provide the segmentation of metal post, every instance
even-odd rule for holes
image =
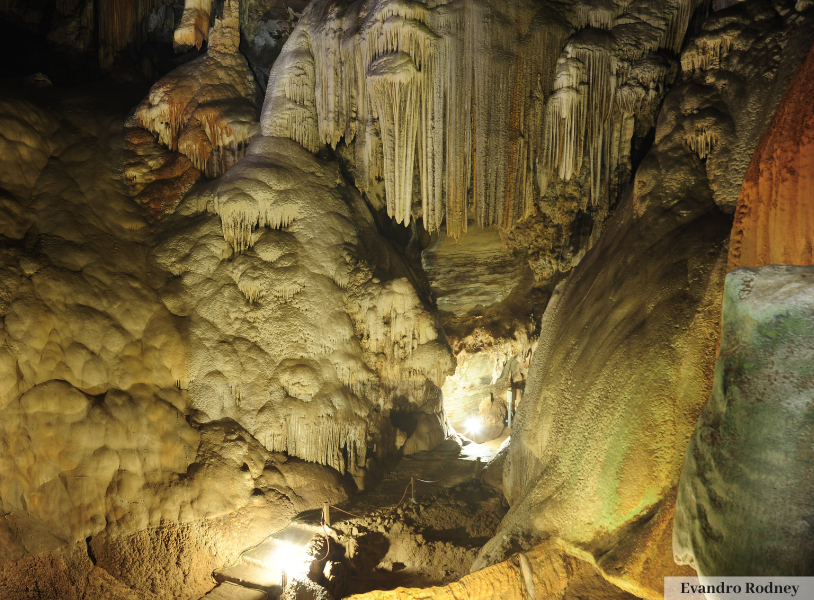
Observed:
[[[415,504],[415,479],[412,475],[411,478],[411,502]]]
[[[323,522],[326,526],[331,527],[330,512],[329,503],[324,501],[323,506]]]

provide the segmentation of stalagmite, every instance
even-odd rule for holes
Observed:
[[[212,0],[185,0],[184,11],[179,25],[174,34],[174,41],[176,45],[181,47],[188,46],[194,46],[200,50],[203,43],[208,37],[210,25],[210,15]]]
[[[159,143],[186,155],[196,167],[210,177],[215,177],[223,173],[239,161],[255,133],[259,101],[259,89],[245,59],[239,52],[239,0],[226,0],[223,18],[216,20],[207,54],[177,69],[155,84],[137,111],[138,124],[156,135]]]

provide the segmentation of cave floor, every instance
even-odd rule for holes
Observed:
[[[461,447],[454,438],[449,438],[434,450],[414,454],[403,457],[395,468],[378,484],[338,505],[338,508],[359,515],[367,515],[380,510],[387,510],[397,503],[406,493],[405,504],[410,500],[411,494],[408,488],[412,476],[416,479],[415,496],[417,500],[445,489],[457,487],[467,482],[478,481],[482,469],[497,453],[502,442],[508,437],[508,432],[498,439],[481,444],[469,443]],[[332,510],[332,523],[338,523],[350,517],[346,514]]]
[[[322,544],[315,553],[329,556],[320,583],[328,589],[336,600],[358,593],[402,587],[427,587],[449,583],[467,574],[480,549],[494,534],[508,507],[501,493],[481,483],[480,475],[486,463],[495,456],[501,444],[509,435],[508,431],[500,438],[483,444],[467,443],[462,448],[460,438],[449,438],[436,449],[403,457],[384,479],[357,495],[331,508],[330,550]],[[262,581],[252,581],[253,572],[260,578],[267,572],[252,566],[251,553],[247,552],[231,569],[233,576],[220,572],[219,581],[241,581],[247,586],[267,589],[269,598],[277,597],[280,588],[267,587]],[[211,591],[206,599],[224,597],[249,598],[249,592],[225,583]],[[314,511],[301,516],[294,527],[319,531],[321,513]],[[284,531],[265,543],[276,543],[275,537],[285,537]],[[415,477],[415,491],[411,490],[410,479]]]

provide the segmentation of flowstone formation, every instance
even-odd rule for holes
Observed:
[[[756,325],[732,343],[727,319],[718,375],[713,381],[727,253],[759,261],[808,257],[804,198],[810,194],[810,79],[814,18],[810,0],[507,1],[315,0],[187,0],[147,0],[22,3],[10,0],[0,6],[70,55],[96,53],[97,70],[115,75],[90,87],[55,88],[44,74],[14,81],[0,93],[0,587],[2,599],[170,600],[200,597],[214,589],[210,577],[301,512],[366,491],[352,501],[386,508],[345,515],[321,561],[348,566],[359,598],[660,598],[664,576],[768,566],[800,574],[811,569],[806,515],[809,413],[806,398],[809,271],[771,268],[768,277],[733,275],[726,302],[748,304]],[[428,450],[466,443],[453,427],[480,441],[506,436],[508,393],[517,410],[509,440],[461,446],[470,459],[501,448],[489,466],[470,462],[476,479],[453,491],[409,500],[397,470],[430,461]],[[738,450],[782,485],[800,479],[792,507],[757,488],[746,470],[721,459]],[[338,568],[288,586],[287,595],[340,593]],[[799,542],[781,561],[773,524]],[[766,545],[735,544],[732,531],[750,528]],[[177,23],[177,55],[158,61]],[[783,416],[797,425],[774,436],[770,426]],[[771,411],[745,401],[754,394],[777,406]],[[732,427],[758,441],[744,450]],[[753,518],[759,505],[775,508],[772,518]],[[716,476],[734,491],[719,499]],[[766,392],[765,380],[787,376],[785,382]],[[780,102],[781,108],[765,136],[762,130]],[[427,474],[417,486],[444,485]],[[782,97],[806,51],[810,56]],[[472,416],[483,426],[466,432]]]
[[[475,567],[485,566],[547,536],[562,540],[576,555],[595,563],[609,581],[641,597],[658,597],[664,576],[684,573],[673,564],[670,541],[673,506],[682,454],[698,411],[708,394],[715,349],[715,337],[730,220],[718,211],[706,182],[703,163],[685,147],[683,129],[661,115],[653,149],[643,161],[632,185],[597,244],[553,294],[543,317],[540,336],[508,448],[502,484],[511,508],[498,533],[484,548]],[[670,93],[663,111],[681,111],[675,95]]]
[[[256,132],[260,101],[260,92],[248,63],[238,50],[240,41],[239,20],[239,0],[226,0],[223,19],[217,19],[209,43],[209,49],[205,55],[178,68],[155,84],[136,112],[137,124],[153,133],[160,144],[185,154],[196,167],[210,177],[218,176],[239,161]]]
[[[376,463],[407,441],[405,453],[430,449],[442,441],[448,431],[439,388],[451,367],[451,357],[438,323],[415,292],[410,271],[376,232],[372,217],[357,193],[347,188],[336,164],[315,157],[289,139],[261,136],[252,145],[248,155],[223,178],[189,195],[159,233],[152,260],[170,276],[162,282],[162,299],[174,314],[184,318],[191,345],[182,386],[188,385],[196,418],[204,422],[230,417],[243,425],[269,449],[352,473],[361,487]],[[138,109],[138,123],[158,133],[158,141],[185,151],[183,136],[201,135],[201,126],[211,140],[212,123],[222,123],[221,132],[253,135],[258,129],[231,121],[233,102],[227,98],[205,103],[201,97],[201,75],[207,75],[217,95],[224,92],[223,79],[247,81],[249,69],[238,52],[238,0],[226,0],[223,20],[216,21],[207,55],[161,80]],[[240,159],[247,137],[233,137],[231,146],[219,145],[221,155],[228,149],[227,160],[212,160],[220,173]],[[389,421],[390,411],[408,414],[419,426],[401,434]],[[239,68],[222,60],[224,46]],[[278,78],[282,63],[276,63],[271,76]],[[200,158],[198,147],[192,150],[192,159]]]
[[[704,408],[687,449],[679,490],[674,528],[675,561],[693,566],[700,576],[735,575],[809,575],[814,568],[814,540],[808,523],[813,510],[811,488],[812,438],[814,434],[812,351],[814,347],[811,320],[814,309],[814,271],[811,267],[774,265],[760,268],[738,268],[727,275],[723,306],[721,348],[715,372],[715,384],[710,398]]]
[[[814,203],[810,202],[814,194],[814,183],[811,174],[814,169],[814,108],[810,100],[814,92],[814,48],[799,68],[752,159],[740,193],[730,248],[730,268],[741,266],[764,266],[770,264],[814,264]]]
[[[395,433],[387,417],[391,410],[422,412],[435,419],[443,433],[445,420],[438,388],[451,367],[451,356],[433,316],[422,305],[400,260],[376,233],[371,215],[358,194],[344,184],[336,164],[315,157],[289,139],[257,137],[242,161],[208,189],[188,197],[161,233],[152,260],[168,271],[160,295],[172,312],[185,320],[190,343],[186,372],[192,405],[198,420],[235,419],[270,449],[352,472],[362,480],[363,474],[392,448]]]
[[[346,497],[348,485],[335,470],[271,452],[233,421],[197,423],[189,419],[191,400],[180,384],[184,382],[188,347],[177,319],[167,310],[150,283],[149,248],[153,244],[147,223],[114,166],[126,145],[122,137],[123,117],[135,99],[30,86],[18,81],[21,94],[4,93],[1,101],[4,130],[0,181],[3,189],[2,252],[0,401],[0,594],[4,598],[167,598],[208,591],[210,570],[232,561],[239,551],[301,510]]]
[[[677,54],[696,4],[691,1],[607,5],[480,1],[431,3],[360,0],[312,3],[305,11],[270,76],[262,120],[264,135],[292,138],[314,153],[327,144],[336,150],[343,167],[374,208],[382,207],[397,224],[417,223],[410,245],[418,245],[416,228],[444,235],[423,249],[421,262],[458,361],[456,377],[445,389],[456,428],[462,429],[490,394],[503,402],[514,381],[522,387],[537,332],[536,321],[548,297],[542,287],[578,263],[588,246],[595,242],[632,170],[633,154],[653,127],[656,110],[677,72]],[[478,297],[455,294],[455,286],[470,293],[478,286]]]

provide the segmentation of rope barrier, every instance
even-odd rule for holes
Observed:
[[[447,479],[469,467],[469,465],[462,465],[459,469],[437,480],[432,481],[426,480],[416,479],[416,480],[424,483],[433,484],[441,482]]]
[[[330,552],[330,538],[327,533],[324,523],[322,525],[323,534],[325,538],[327,546],[327,548],[325,556],[321,559],[319,559],[319,563],[320,562],[324,560],[327,559],[328,556]]]
[[[410,487],[409,483],[405,488],[404,494],[398,504],[397,504],[392,508],[385,514],[389,514],[396,510],[403,502],[406,497],[407,491]]]
[[[330,507],[340,511],[351,516],[359,518],[366,518],[366,517],[352,513],[349,512],[338,507],[333,505],[329,505]]]
[[[357,518],[365,519],[370,517],[368,516],[364,516],[349,512],[334,505],[329,505],[330,507]],[[408,484],[400,501],[385,514],[390,514],[402,504],[410,487],[410,484]]]

